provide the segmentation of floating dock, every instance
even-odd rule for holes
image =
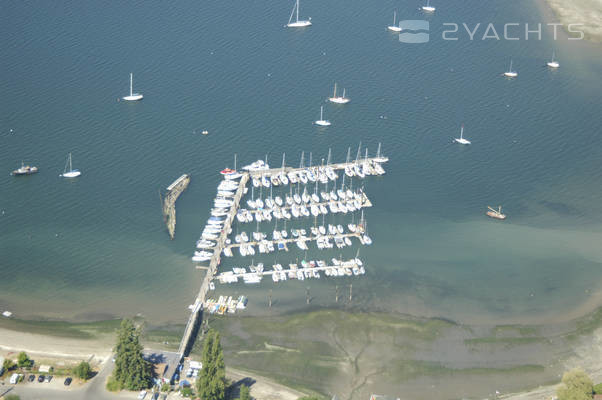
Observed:
[[[175,236],[176,214],[175,204],[177,199],[187,187],[190,181],[190,176],[187,174],[183,174],[165,189],[168,190],[162,200],[163,212],[163,217],[171,240],[173,240]]]

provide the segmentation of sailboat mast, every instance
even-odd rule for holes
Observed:
[[[297,0],[296,5],[296,20],[298,23],[299,19],[299,0]]]
[[[396,18],[396,11],[394,11],[394,17],[393,26],[395,26]]]
[[[237,155],[235,152],[234,157],[234,170],[236,170],[237,159]]]
[[[379,158],[380,158],[381,154],[381,143],[379,142],[378,146],[377,153],[376,157]]]
[[[323,118],[323,106],[321,106],[321,114],[320,119],[322,122]]]
[[[74,170],[72,168],[72,156],[70,152],[69,155],[69,171],[70,171]]]
[[[133,94],[133,73],[130,73],[130,96],[134,95]]]
[[[464,125],[462,123],[461,128],[461,140],[463,137]]]
[[[336,81],[334,85],[334,90],[333,97],[336,98],[336,94],[337,84]]]

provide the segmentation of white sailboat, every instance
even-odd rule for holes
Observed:
[[[513,62],[511,58],[510,62],[510,66],[508,70],[509,71],[504,72],[504,76],[511,78],[513,78],[517,77],[518,73],[517,72],[512,70],[512,68]]]
[[[455,137],[454,142],[464,145],[470,145],[471,143],[470,141],[464,138],[463,137],[464,126],[462,123],[461,129],[461,133],[460,138],[456,138]]]
[[[295,6],[294,6],[286,26],[290,28],[305,27],[312,25],[310,17],[308,20],[299,20],[299,0],[296,0]],[[293,23],[293,15],[296,15],[295,21]]]
[[[330,102],[338,104],[344,104],[349,103],[350,99],[345,97],[345,88],[342,96],[337,96],[336,92],[337,90],[337,85],[335,82],[333,96],[328,99]]]
[[[72,168],[72,157],[71,153],[69,153],[68,158],[65,165],[64,172],[58,176],[68,178],[73,178],[77,177],[81,175],[81,171]],[[69,167],[69,169],[66,168]]]
[[[130,73],[130,94],[127,96],[123,97],[123,100],[130,101],[137,101],[142,99],[143,97],[143,95],[138,93],[133,93],[133,73]]]
[[[394,25],[388,26],[388,30],[395,32],[400,32],[403,30],[397,25],[396,24],[396,11],[394,11],[394,17],[393,24]]]
[[[426,6],[423,6],[422,9],[423,11],[428,12],[434,12],[436,10],[435,7],[430,6],[430,0],[427,0],[427,2]]]
[[[329,126],[331,125],[330,121],[326,120],[323,119],[323,106],[321,106],[320,120],[315,121],[315,124],[321,126]]]
[[[559,68],[559,64],[556,60],[555,62],[555,52],[553,52],[551,61],[549,62],[547,62],[547,66],[551,68]]]

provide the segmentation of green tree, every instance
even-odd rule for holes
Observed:
[[[6,400],[20,400],[20,397],[17,395],[11,394],[6,396],[3,398]]]
[[[593,389],[595,394],[602,394],[602,383],[598,383],[600,384],[595,385]]]
[[[171,385],[170,387],[169,383],[164,383],[161,387],[161,392],[165,392],[166,393],[170,391],[171,389]]]
[[[21,352],[18,356],[17,364],[19,368],[31,368],[33,365],[33,360],[29,359],[29,358],[25,352]]]
[[[204,343],[202,357],[203,367],[199,379],[197,379],[197,392],[201,400],[224,400],[226,387],[225,376],[225,367],[222,346],[221,348],[220,336],[218,332],[211,330],[207,333]]]
[[[242,400],[251,400],[249,389],[246,385],[242,384],[240,388],[240,394],[239,399]]]
[[[18,366],[10,359],[5,359],[3,363],[3,367],[6,372],[10,371],[16,368]]]
[[[81,363],[76,366],[73,370],[73,374],[80,379],[84,380],[88,380],[91,376],[92,372],[92,370],[89,363],[84,361],[81,362]]]
[[[562,380],[563,385],[557,389],[557,395],[559,400],[591,400],[593,391],[593,383],[587,374],[582,369],[575,369],[564,373]]]
[[[152,373],[152,364],[144,359],[142,355],[142,351],[143,347],[140,343],[140,331],[136,328],[131,320],[125,319],[121,324],[115,349],[115,367],[113,373],[114,380],[123,388],[130,390],[139,390],[151,387]]]

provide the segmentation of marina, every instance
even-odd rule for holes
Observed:
[[[250,274],[240,269],[218,273],[222,254],[232,255],[232,248],[247,249],[251,246],[288,250],[287,244],[296,242],[300,249],[307,249],[305,241],[315,241],[319,249],[352,245],[350,238],[355,237],[363,244],[369,245],[373,242],[365,232],[365,221],[363,214],[358,224],[347,224],[348,234],[341,225],[317,226],[310,228],[311,235],[306,237],[303,229],[291,231],[292,238],[282,237],[284,231],[278,231],[272,241],[265,241],[267,235],[256,232],[254,242],[242,241],[234,243],[227,237],[233,232],[232,225],[237,217],[241,200],[248,191],[247,185],[249,181],[261,180],[261,185],[272,189],[272,178],[278,177],[278,182],[283,185],[289,184],[297,184],[297,192],[302,183],[316,182],[314,196],[296,194],[288,201],[298,205],[302,202],[308,203],[316,199],[318,182],[327,185],[329,181],[335,181],[339,178],[338,171],[344,171],[342,187],[333,193],[326,191],[319,193],[324,201],[316,200],[314,206],[331,208],[333,203],[341,195],[359,203],[357,209],[373,206],[362,188],[355,192],[343,190],[345,176],[364,178],[368,175],[383,175],[385,172],[381,165],[389,160],[381,154],[381,147],[379,143],[376,157],[369,158],[366,153],[364,158],[359,158],[361,144],[358,150],[358,157],[353,161],[349,161],[349,151],[345,163],[330,163],[331,153],[329,149],[326,165],[311,167],[311,154],[309,166],[304,167],[302,152],[300,168],[286,167],[283,156],[282,168],[270,168],[266,161],[259,160],[242,168],[242,172],[236,171],[236,156],[234,169],[226,168],[220,172],[223,178],[217,188],[218,193],[210,216],[196,245],[197,249],[192,259],[198,269],[204,269],[206,273],[195,301],[190,307],[191,311],[178,351],[183,356],[189,351],[201,321],[204,309],[212,313],[224,314],[240,308],[240,300],[234,305],[234,299],[222,299],[216,302],[207,300],[208,293],[215,287],[214,280],[220,283],[235,283],[239,278],[248,283],[259,283],[264,276],[271,276],[274,282],[290,279],[302,280],[320,277],[322,272],[327,276],[356,276],[365,274],[363,263],[358,257],[345,261],[333,258],[330,266],[324,261],[301,261],[300,265],[291,263],[286,270],[279,264],[274,264],[271,270],[263,271],[263,265],[249,266]],[[249,215],[263,215],[263,202],[258,207],[255,202],[255,210],[245,212]],[[283,211],[295,209],[295,204],[284,205],[284,200],[281,205]],[[176,180],[173,187],[179,187]],[[253,200],[253,188],[250,194]]]

